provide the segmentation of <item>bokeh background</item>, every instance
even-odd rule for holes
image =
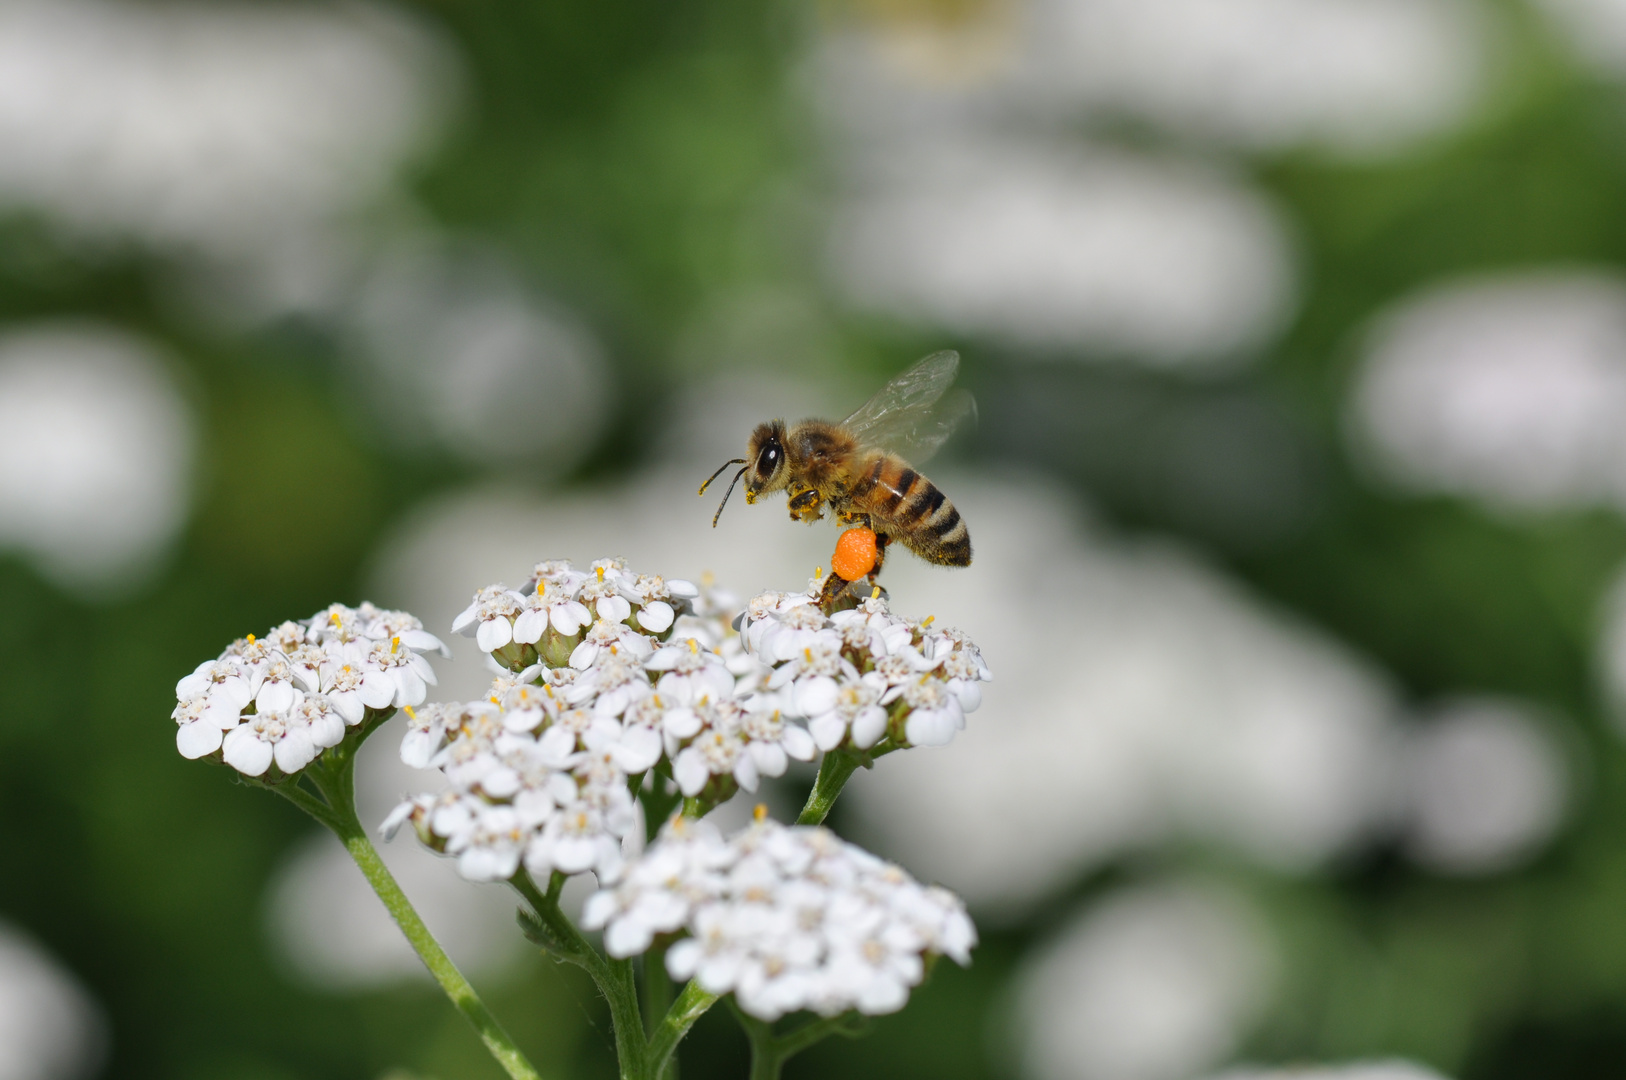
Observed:
[[[1513,1080],[1626,1074],[1626,0],[471,0],[407,3],[0,0],[0,821],[0,1080],[498,1077],[476,1040],[424,976],[341,851],[290,807],[174,753],[174,680],[234,638],[342,599],[405,606],[442,630],[476,587],[550,558],[625,554],[641,570],[718,580],[742,593],[803,583],[835,537],[739,503],[714,532],[693,488],[760,418],[843,414],[919,354],[958,347],[982,417],[930,470],[968,517],[979,557],[962,573],[895,560],[887,571],[897,609],[957,623],[982,643],[998,680],[953,746],[891,757],[855,780],[834,821],[845,834],[968,897],[985,938],[971,970],[941,966],[906,1012],[793,1061],[789,1076],[1180,1080],[1286,1075],[1366,1080]],[[583,981],[522,943],[506,896],[399,842],[385,853],[426,915],[548,1077],[612,1077],[606,1014]],[[686,1076],[744,1076],[745,1044],[719,1014],[682,1051]],[[368,745],[359,798],[374,819],[413,785],[384,734]],[[462,642],[442,691],[471,694],[485,676]],[[805,774],[766,794],[793,807]]]

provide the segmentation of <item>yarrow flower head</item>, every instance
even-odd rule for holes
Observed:
[[[755,792],[761,776],[778,777],[786,771],[789,759],[811,761],[817,754],[812,736],[802,727],[785,721],[779,711],[771,708],[772,699],[755,698],[705,701],[686,711],[693,719],[694,735],[673,758],[673,774],[684,796],[697,796],[710,785],[721,781],[721,789],[713,797],[718,802],[737,788]]]
[[[724,613],[693,609],[701,591],[685,582],[632,573],[620,560],[599,560],[583,573],[562,560],[539,563],[522,590],[487,586],[458,618],[453,629],[471,634],[514,674],[498,677],[483,701],[413,709],[400,753],[407,764],[441,770],[450,785],[450,795],[406,800],[385,821],[390,835],[407,821],[430,848],[457,857],[460,873],[479,881],[511,876],[521,864],[536,874],[592,872],[611,881],[621,866],[622,848],[640,822],[629,778],[643,774],[700,732],[701,723],[684,712],[696,693],[732,697],[736,681],[721,657],[696,643],[731,635]],[[668,677],[693,679],[694,688],[663,681]],[[686,636],[669,646],[679,621]],[[668,661],[674,653],[689,659],[680,665]]]
[[[247,776],[297,773],[371,716],[380,720],[389,710],[422,702],[436,678],[424,652],[447,654],[446,647],[413,616],[364,603],[356,609],[336,604],[301,622],[285,622],[262,637],[250,635],[232,644],[215,660],[206,661],[176,684],[177,748],[184,757],[195,759],[215,755]]]
[[[935,956],[946,955],[965,966],[978,937],[961,901],[945,889],[920,885],[901,869],[843,841],[822,827],[785,827],[761,817],[757,822],[727,840],[709,823],[675,819],[614,887],[594,894],[584,908],[584,924],[604,931],[605,949],[616,958],[644,953],[658,938],[679,937],[666,953],[667,970],[676,979],[694,978],[711,994],[733,993],[741,1010],[767,1021],[804,1008],[829,1016],[853,1009],[872,1015],[900,1010]]]
[[[681,606],[700,593],[692,583],[632,573],[621,559],[601,559],[582,572],[563,559],[539,562],[522,586],[516,590],[499,583],[482,588],[453,622],[452,632],[475,638],[479,648],[515,672],[543,660],[555,666],[589,667],[599,655],[626,649],[649,651],[647,635],[662,635],[671,628]]]
[[[646,746],[629,736],[618,718],[571,705],[551,686],[498,680],[487,700],[455,706],[432,706],[410,710],[410,727],[401,747],[403,760],[442,771],[451,787],[444,795],[412,798],[400,804],[383,824],[386,837],[410,821],[421,840],[434,850],[457,857],[461,875],[484,882],[511,877],[522,863],[535,874],[595,872],[601,879],[612,880],[621,864],[622,842],[639,822],[626,765],[653,762]]]
[[[948,742],[980,702],[978,684],[990,677],[978,651],[963,635],[896,617],[878,596],[830,616],[820,608],[815,593],[764,593],[744,607],[711,586],[635,573],[620,560],[605,559],[582,571],[561,560],[539,563],[522,589],[487,586],[454,622],[454,631],[473,635],[506,670],[482,701],[413,710],[400,753],[407,764],[441,770],[457,799],[449,810],[443,799],[406,801],[390,819],[391,831],[408,821],[431,848],[459,857],[459,870],[483,880],[512,873],[521,862],[534,872],[592,870],[607,882],[620,872],[622,849],[635,847],[636,792],[645,782],[711,807],[827,750],[845,749],[868,754]]]
[[[766,593],[752,600],[743,618],[741,636],[747,650],[773,669],[765,686],[780,692],[788,713],[805,718],[820,751],[843,747],[872,752],[885,737],[891,748],[946,745],[965,724],[965,716],[981,704],[980,684],[992,677],[976,646],[957,630],[934,628],[930,617],[918,623],[892,615],[886,601],[875,595],[850,609],[826,615],[809,595]]]

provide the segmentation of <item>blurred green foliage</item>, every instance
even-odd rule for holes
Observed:
[[[990,932],[970,972],[942,967],[904,1015],[881,1020],[863,1043],[831,1041],[792,1063],[789,1076],[985,1078],[1015,1071],[998,1042],[1008,974],[1084,895],[1179,860],[1234,878],[1262,901],[1292,948],[1287,988],[1249,1050],[1275,1060],[1410,1054],[1467,1080],[1626,1076],[1626,759],[1591,675],[1599,594],[1626,556],[1622,520],[1602,512],[1505,521],[1456,500],[1402,498],[1374,490],[1344,459],[1339,427],[1352,335],[1382,305],[1445,274],[1550,262],[1626,263],[1626,96],[1574,74],[1517,8],[1504,6],[1516,28],[1499,97],[1473,128],[1384,165],[1340,166],[1294,155],[1257,164],[1257,179],[1285,203],[1297,227],[1305,295],[1292,331],[1254,368],[1212,380],[1167,378],[1118,367],[1021,365],[994,343],[932,339],[882,321],[833,315],[845,354],[879,373],[935,346],[961,347],[986,420],[971,453],[1068,477],[1118,526],[1188,535],[1270,598],[1382,661],[1419,700],[1468,689],[1514,693],[1552,704],[1580,723],[1593,769],[1572,827],[1532,868],[1474,883],[1430,880],[1383,850],[1309,880],[1281,880],[1201,851],[1144,856],[1089,880],[1025,927]],[[468,465],[392,454],[334,362],[335,343],[285,327],[245,339],[190,324],[165,297],[166,266],[136,251],[84,251],[22,215],[0,221],[0,321],[95,312],[172,344],[206,420],[201,497],[183,547],[160,579],[134,595],[96,604],[56,592],[17,559],[0,559],[0,819],[16,822],[0,887],[0,913],[33,932],[89,984],[113,1021],[111,1076],[264,1080],[373,1077],[397,1068],[440,1079],[498,1076],[471,1033],[428,984],[359,995],[322,994],[295,984],[271,957],[263,930],[265,885],[283,852],[312,827],[291,808],[176,756],[165,721],[175,678],[244,630],[359,596],[362,560],[408,505],[469,476]],[[467,108],[413,185],[438,220],[500,242],[538,283],[583,313],[611,348],[610,395],[619,412],[582,475],[625,469],[649,454],[636,423],[672,384],[675,341],[718,297],[767,282],[816,289],[816,230],[786,193],[820,182],[811,121],[788,87],[797,40],[814,11],[756,0],[681,0],[660,4],[468,0],[416,6],[459,45],[468,67]],[[488,992],[490,1003],[548,1076],[612,1076],[606,1015],[581,978],[538,957]],[[744,1075],[744,1043],[721,1013],[704,1021],[682,1055],[688,1076]],[[1302,495],[1296,511],[1264,529],[1232,470],[1261,470]],[[1208,455],[1240,418],[1271,436],[1239,460]]]

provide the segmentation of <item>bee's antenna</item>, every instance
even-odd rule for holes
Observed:
[[[730,466],[736,464],[745,464],[745,459],[733,459],[726,462],[701,485],[697,494],[703,495],[711,483],[724,471]]]
[[[713,529],[717,526],[721,513],[739,480],[747,469],[749,465],[742,465],[742,468],[737,472],[728,489],[714,516],[713,523]]]

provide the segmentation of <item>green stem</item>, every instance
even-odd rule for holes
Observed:
[[[796,820],[798,825],[821,825],[830,812],[846,783],[861,762],[860,757],[841,751],[832,751],[825,754],[815,781],[802,811]]]
[[[527,902],[559,955],[583,968],[589,975],[609,1005],[621,1080],[644,1080],[653,1074],[648,1067],[643,1022],[632,961],[607,958],[591,945],[559,907],[558,898],[563,876],[555,873],[547,895],[541,892],[525,870],[521,869],[509,881]]]
[[[784,1057],[778,1053],[771,1025],[746,1014],[730,1000],[730,1008],[746,1033],[750,1047],[750,1080],[778,1080],[782,1069]]]
[[[651,1075],[647,1065],[647,1048],[632,959],[617,960],[608,958],[605,963],[608,978],[601,987],[609,1005],[622,1080],[644,1080]]]
[[[324,805],[293,782],[271,787],[336,833],[417,954],[456,1008],[466,1017],[493,1056],[513,1080],[540,1080],[540,1075],[480,999],[477,993],[437,942],[383,862],[355,812],[353,793],[354,747],[336,747],[323,767],[313,766],[308,775],[326,800]]]
[[[846,1013],[831,1017],[824,1017],[809,1023],[776,1039],[776,1046],[781,1062],[832,1035],[840,1035],[850,1038],[861,1034],[868,1023],[866,1019],[853,1013]]]
[[[539,1080],[539,1075],[481,1000],[471,985],[440,946],[414,909],[363,831],[340,836],[347,849],[414,949],[446,994],[474,1027],[490,1052],[514,1080]]]
[[[602,959],[559,908],[558,899],[562,886],[564,875],[555,873],[546,895],[540,891],[525,870],[521,869],[509,882],[527,902],[548,948],[564,959],[581,967],[594,977],[595,983],[600,982],[603,974]]]
[[[302,787],[298,777],[293,777],[275,785],[262,785],[292,802],[330,830],[338,834],[343,824],[340,818],[327,803]]]
[[[642,958],[643,969],[642,988],[643,1012],[647,1025],[656,1025],[669,1009],[674,997],[674,988],[664,965],[665,949],[658,945],[652,945]],[[652,1028],[648,1033],[652,1037],[654,1033]]]
[[[779,1080],[785,1059],[775,1053],[771,1041],[758,1043],[754,1039],[751,1044],[751,1056],[749,1080]]]
[[[850,1013],[817,1019],[783,1035],[775,1035],[772,1025],[746,1014],[731,999],[729,1006],[747,1035],[751,1049],[750,1080],[779,1080],[784,1063],[790,1058],[825,1038],[838,1034],[849,1038],[860,1034],[867,1024],[866,1018]]]
[[[665,948],[653,945],[642,957],[643,971],[643,1014],[646,1025],[654,1025],[648,1033],[652,1041],[659,1031],[660,1021],[670,1009],[675,995],[673,984],[664,964]],[[649,1073],[651,1080],[678,1080],[678,1061],[674,1055],[665,1064],[663,1069],[658,1070],[651,1064]]]
[[[698,1019],[718,1001],[719,997],[702,989],[696,980],[691,980],[678,996],[656,1029],[648,1047],[649,1074],[652,1079],[661,1077],[677,1046]]]

